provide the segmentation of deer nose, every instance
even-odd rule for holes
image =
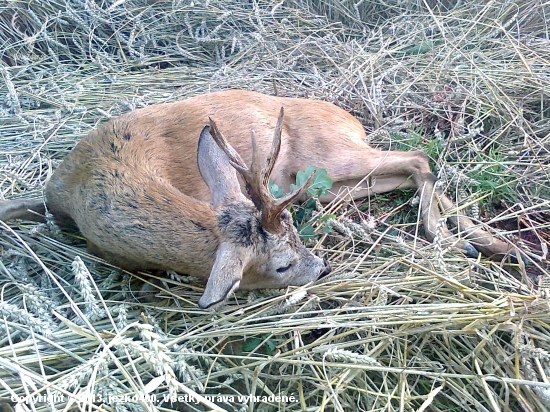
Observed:
[[[329,263],[327,259],[325,259],[323,260],[324,264],[324,268],[320,275],[319,274],[319,278],[321,278],[329,274],[331,271],[332,270]]]

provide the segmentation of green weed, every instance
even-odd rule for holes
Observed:
[[[472,190],[479,193],[480,197],[485,196],[482,201],[482,205],[498,203],[503,200],[514,203],[517,201],[517,193],[514,189],[512,183],[512,178],[507,172],[504,162],[504,157],[500,152],[500,147],[492,147],[487,154],[481,153],[476,156],[476,160],[481,167],[478,167],[468,175],[475,181],[472,185]]]
[[[335,217],[335,215],[328,215],[313,217],[313,213],[316,208],[316,198],[327,194],[333,183],[332,179],[328,175],[326,169],[318,169],[316,172],[314,166],[308,166],[305,171],[299,170],[296,176],[296,182],[290,185],[290,190],[293,190],[302,185],[307,181],[314,172],[316,173],[307,191],[309,198],[300,205],[293,205],[290,210],[292,214],[295,225],[302,240],[309,239],[318,236],[313,225],[318,223],[323,233],[331,233],[331,228],[325,223],[330,219]],[[285,194],[283,190],[270,179],[269,184],[270,191],[274,197],[279,198]]]

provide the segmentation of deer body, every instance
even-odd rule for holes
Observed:
[[[177,128],[178,121],[189,122],[186,104],[181,104],[175,114],[169,105],[161,105],[123,115],[100,126],[79,142],[58,167],[44,188],[49,211],[61,222],[75,222],[86,239],[91,252],[127,270],[170,270],[210,279],[205,294],[198,303],[204,308],[224,299],[235,288],[250,289],[304,284],[329,271],[327,264],[309,252],[300,242],[288,210],[277,210],[271,222],[263,222],[261,207],[269,198],[263,199],[257,207],[243,195],[234,167],[204,126],[209,119],[207,111],[191,130]],[[274,137],[266,137],[265,146],[270,147]],[[263,190],[260,182],[253,182],[258,193]],[[189,139],[187,133],[197,133],[196,137]],[[274,120],[282,125],[282,115]],[[257,160],[264,156],[257,150]],[[270,156],[276,160],[277,154]]]
[[[217,264],[225,254],[234,259],[243,259],[240,254],[226,252],[227,236],[244,236],[241,242],[257,242],[256,238],[271,237],[284,232],[284,243],[293,245],[297,257],[293,262],[305,275],[300,279],[293,275],[283,279],[265,277],[265,259],[278,260],[264,250],[262,259],[245,258],[243,276],[217,287],[225,290],[214,294],[202,302],[205,307],[222,299],[231,288],[279,287],[291,284],[302,284],[317,278],[325,269],[322,261],[306,251],[299,241],[288,214],[276,208],[276,227],[266,230],[266,212],[261,206],[271,202],[259,187],[252,197],[254,204],[242,194],[245,186],[250,191],[254,174],[244,170],[256,159],[270,158],[274,163],[263,180],[271,177],[279,185],[288,190],[298,171],[310,165],[325,169],[334,182],[333,191],[320,201],[331,201],[347,186],[355,189],[348,194],[354,198],[401,188],[418,188],[421,196],[421,207],[426,236],[431,240],[441,216],[439,208],[452,209],[453,203],[434,186],[435,176],[431,173],[426,155],[421,152],[378,151],[366,144],[364,128],[353,116],[332,104],[320,101],[269,96],[252,92],[234,90],[203,95],[174,103],[156,105],[134,111],[108,121],[86,136],[65,158],[46,185],[45,194],[48,209],[59,221],[74,221],[87,240],[91,251],[127,269],[169,269],[209,279],[208,290]],[[477,254],[476,249],[488,255],[504,256],[511,247],[474,225],[466,216],[455,211],[449,219],[470,237],[456,240],[444,226],[443,236],[471,255]],[[29,216],[23,212],[13,212],[17,205],[8,202],[0,205],[0,219]],[[228,146],[222,151],[225,139],[216,128],[204,129],[210,117],[214,118],[227,137]],[[272,242],[263,241],[251,249],[276,248],[277,241],[270,238]],[[275,129],[279,132],[280,153],[271,148]],[[249,131],[255,131],[257,154],[252,149]],[[285,112],[284,121],[276,116],[282,106]],[[235,216],[248,216],[235,227]],[[31,206],[23,200],[19,209],[25,210]],[[227,220],[220,218],[225,213],[234,217]],[[241,157],[232,155],[232,146]],[[238,180],[235,167],[244,179]]]

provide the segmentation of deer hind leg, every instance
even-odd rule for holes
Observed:
[[[435,187],[436,178],[430,169],[427,155],[420,151],[408,152],[363,150],[363,154],[349,153],[350,161],[354,164],[351,173],[348,169],[345,174],[338,175],[338,168],[335,168],[333,193],[337,193],[341,189],[346,186],[356,189],[349,192],[354,199],[364,197],[370,193],[383,193],[398,189],[417,188],[420,193],[421,202],[420,206],[426,237],[432,242],[436,236],[437,228],[441,225],[439,230],[442,238],[446,243],[462,249],[471,257],[477,256],[478,250],[489,256],[497,255],[501,257],[508,252],[510,248],[508,244],[492,237],[489,233],[477,228],[475,224],[466,216],[456,213],[450,217],[450,222],[469,233],[465,238],[459,239],[455,238],[441,219],[440,206],[446,210],[454,209],[454,204],[441,191]],[[338,196],[338,194],[325,197],[322,201],[329,201]]]
[[[494,237],[488,232],[483,230],[470,219],[459,211],[450,199],[443,194],[440,198],[441,205],[449,216],[451,223],[457,227],[459,232],[463,234],[465,239],[472,243],[476,249],[485,255],[497,260],[501,260],[507,255],[511,256],[513,261],[517,260],[516,252],[513,250],[511,245]],[[525,256],[521,256],[522,260],[526,261]]]

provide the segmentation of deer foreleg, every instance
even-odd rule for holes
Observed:
[[[44,216],[46,211],[44,201],[43,199],[15,199],[17,200],[1,201],[0,204],[0,220],[7,221],[18,219],[44,222],[45,220]]]

